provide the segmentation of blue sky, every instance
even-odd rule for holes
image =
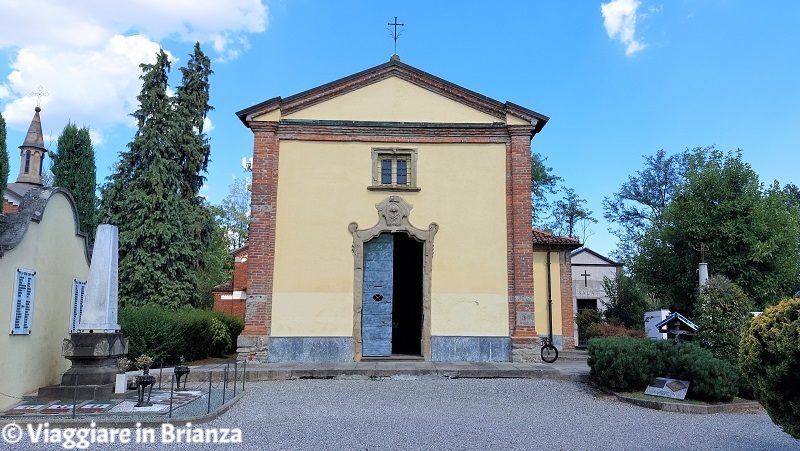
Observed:
[[[605,254],[617,247],[602,216],[602,201],[643,165],[643,157],[663,148],[672,154],[688,147],[715,145],[724,151],[740,148],[763,182],[800,183],[800,25],[800,2],[792,0],[744,1],[707,0],[521,1],[490,2],[251,0],[204,1],[176,0],[87,1],[77,2],[0,0],[0,109],[7,122],[12,182],[20,161],[15,149],[22,143],[37,100],[29,94],[41,86],[49,95],[42,100],[43,131],[55,141],[68,120],[91,127],[100,184],[135,132],[131,118],[140,86],[138,63],[152,60],[160,45],[175,58],[171,80],[174,87],[196,39],[212,59],[210,134],[212,161],[202,193],[213,203],[221,203],[234,177],[242,178],[241,157],[252,155],[252,134],[236,117],[234,112],[276,96],[286,97],[388,61],[394,45],[386,24],[396,17],[404,25],[396,49],[403,62],[494,99],[514,102],[552,118],[531,145],[580,197],[585,198],[599,223],[591,225],[586,245]]]

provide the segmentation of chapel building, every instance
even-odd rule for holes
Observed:
[[[569,251],[581,245],[575,240],[531,230],[531,139],[545,127],[549,117],[510,102],[501,103],[405,64],[395,55],[386,63],[286,98],[276,97],[237,112],[239,119],[253,132],[252,187],[249,245],[236,256],[246,267],[247,280],[231,284],[229,300],[244,300],[245,329],[238,339],[239,353],[252,360],[334,362],[402,356],[436,361],[531,361],[538,355],[538,336],[549,334],[560,349],[574,348],[573,316]]]

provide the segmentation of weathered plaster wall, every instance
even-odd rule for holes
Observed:
[[[536,330],[540,336],[546,336],[548,332],[548,321],[547,306],[548,302],[547,283],[547,252],[535,251],[533,255],[534,265],[534,285],[535,289],[534,294],[535,320]],[[559,341],[562,334],[561,291],[560,281],[561,273],[560,261],[561,261],[559,252],[553,251],[550,256],[550,273],[552,308],[552,319],[553,335],[558,337]]]
[[[4,329],[0,334],[0,392],[19,397],[43,386],[59,383],[61,375],[70,367],[69,361],[61,356],[62,339],[69,337],[73,278],[87,280],[89,268],[84,249],[84,238],[76,236],[75,221],[71,201],[63,193],[54,193],[48,201],[41,222],[31,221],[23,241],[0,258],[0,323]],[[30,335],[10,335],[12,307],[14,299],[14,285],[17,267],[36,271]],[[13,399],[0,395],[0,408],[15,404],[19,399]]]
[[[439,223],[439,231],[435,238],[432,277],[431,335],[508,336],[508,289],[506,239],[506,149],[504,144],[404,144],[396,146],[418,149],[417,192],[370,191],[372,165],[370,152],[372,147],[392,147],[391,143],[281,141],[278,189],[273,297],[272,336],[353,336],[353,271],[352,237],[346,226],[355,220],[361,228],[369,228],[377,222],[376,204],[390,195],[398,195],[414,206],[409,218],[416,227],[426,229],[431,222]]]

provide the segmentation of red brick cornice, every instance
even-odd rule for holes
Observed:
[[[508,125],[508,131],[509,135],[514,136],[526,136],[532,138],[535,133],[535,127],[530,125]]]
[[[248,125],[254,133],[259,132],[270,132],[274,133],[278,131],[279,123],[275,121],[252,121],[248,123]]]
[[[397,123],[322,121],[282,121],[277,130],[277,137],[282,140],[395,142],[446,143],[458,142],[471,143],[507,143],[509,139],[509,131],[505,124],[437,124],[415,123]]]

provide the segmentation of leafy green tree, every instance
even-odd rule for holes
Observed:
[[[200,271],[200,279],[198,287],[198,293],[201,300],[200,304],[205,307],[213,306],[213,296],[211,292],[214,286],[231,280],[233,268],[233,263],[231,252],[247,244],[249,221],[250,193],[247,188],[246,181],[242,179],[235,179],[229,187],[229,193],[221,205],[208,207],[210,213],[214,219],[213,231],[211,243],[207,246],[204,256],[204,264]]]
[[[697,282],[696,268],[699,262],[701,245],[708,249],[705,254],[711,273],[727,277],[740,286],[758,309],[769,305],[794,292],[792,287],[797,287],[797,275],[800,270],[800,216],[796,208],[787,207],[786,198],[776,184],[765,191],[751,167],[742,160],[741,152],[727,154],[713,149],[709,152],[690,155],[685,174],[685,183],[670,202],[665,212],[662,226],[649,228],[638,246],[640,251],[633,258],[632,273],[660,299],[667,300],[671,308],[688,315],[693,315]]]
[[[67,188],[72,194],[76,202],[80,220],[80,227],[92,241],[98,222],[98,199],[96,195],[96,175],[95,156],[88,128],[84,127],[80,128],[70,122],[65,127],[58,139],[58,147],[57,152],[51,152],[51,168],[53,175],[53,186]]]
[[[532,210],[533,223],[538,227],[546,228],[542,222],[547,215],[546,213],[549,203],[547,197],[557,192],[556,185],[563,178],[553,175],[552,168],[545,164],[547,158],[537,153],[532,153],[531,158],[531,188]]]
[[[554,202],[552,214],[553,221],[550,228],[554,233],[571,237],[578,238],[578,230],[579,224],[589,222],[597,223],[597,220],[592,217],[593,212],[585,207],[587,201],[581,198],[570,188],[562,187],[564,194],[562,198]]]
[[[235,179],[229,186],[229,193],[224,200],[222,204],[217,210],[217,220],[220,227],[224,229],[229,251],[233,251],[247,244],[249,232],[250,204],[250,192],[247,188],[247,181],[243,179]]]
[[[619,259],[629,265],[645,235],[652,228],[660,228],[665,222],[664,216],[669,203],[685,182],[684,176],[690,155],[699,155],[713,150],[713,147],[689,149],[679,154],[667,155],[664,149],[657,151],[655,155],[645,156],[645,168],[629,178],[612,197],[606,197],[603,202],[604,216],[608,221],[616,225],[616,229],[609,230],[620,239],[619,246],[615,254]]]
[[[139,107],[132,115],[137,121],[138,129],[127,150],[122,153],[116,169],[103,191],[103,206],[111,212],[111,222],[119,227],[119,298],[122,306],[139,305],[154,303],[170,308],[197,304],[198,264],[202,259],[204,249],[197,243],[198,229],[206,227],[210,216],[203,210],[198,210],[195,199],[186,195],[183,189],[186,185],[180,176],[182,170],[177,157],[182,154],[180,147],[184,140],[176,139],[176,132],[182,129],[179,115],[175,114],[174,102],[168,93],[168,74],[170,66],[166,53],[161,49],[154,64],[142,64],[142,89],[138,97]]]
[[[204,258],[205,263],[199,271],[199,278],[197,291],[199,299],[199,307],[204,308],[211,308],[213,305],[213,295],[211,290],[217,285],[230,281],[232,277],[233,267],[233,261],[229,247],[230,237],[227,228],[223,226],[218,222],[222,213],[220,207],[214,206],[206,206],[210,211],[210,215],[218,220],[214,225],[211,242],[205,249]]]
[[[700,327],[694,340],[702,346],[711,350],[715,357],[726,361],[738,367],[738,350],[743,330],[748,326],[751,315],[751,303],[744,292],[727,278],[719,276],[712,276],[700,290],[695,311],[694,323]]]
[[[5,120],[0,113],[0,201],[3,201],[7,182],[8,182],[9,172],[9,160],[7,151],[6,134],[6,127]]]
[[[609,300],[604,302],[606,310],[602,314],[608,322],[618,322],[630,329],[642,330],[644,325],[644,314],[648,308],[648,301],[643,292],[634,279],[623,274],[619,274],[613,279],[605,277],[603,281],[603,286]]]
[[[744,331],[739,350],[739,365],[744,376],[752,386],[755,397],[766,410],[773,422],[782,427],[784,431],[800,440],[800,391],[797,384],[800,379],[800,341],[797,336],[800,331],[800,298],[783,301],[753,319],[749,327]]]

